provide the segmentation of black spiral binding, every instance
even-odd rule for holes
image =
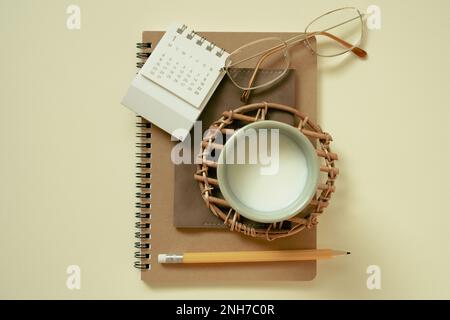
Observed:
[[[136,134],[138,141],[136,144],[137,151],[136,156],[138,160],[136,164],[137,170],[136,177],[138,180],[135,187],[139,190],[136,194],[136,207],[138,210],[135,215],[137,220],[135,224],[136,231],[135,235],[136,240],[135,247],[137,250],[134,255],[135,259],[134,267],[141,270],[147,270],[151,269],[151,243],[150,245],[151,235],[150,233],[151,225],[151,150],[152,146],[151,141],[152,136],[151,131],[151,123],[139,116],[135,126],[140,130]],[[136,63],[137,68],[141,68],[151,53],[152,43],[137,43],[136,47],[142,51],[136,53],[136,57],[141,60]]]
[[[139,130],[137,134],[138,141],[136,145],[137,150],[136,155],[138,161],[136,164],[137,170],[136,177],[139,181],[136,183],[136,187],[139,191],[136,194],[136,207],[138,210],[135,215],[138,220],[135,224],[136,231],[134,236],[137,240],[134,247],[139,250],[135,252],[134,257],[137,259],[133,265],[138,269],[143,270],[147,270],[151,269],[151,243],[150,245],[151,236],[150,232],[151,226],[151,181],[152,177],[151,172],[152,168],[151,161],[152,154],[151,151],[152,145],[151,141],[152,137],[151,129],[152,127],[151,123],[138,115],[136,125]],[[146,42],[141,43],[137,43],[136,46],[140,51],[136,53],[136,58],[140,60],[136,64],[136,68],[142,68],[147,58],[151,55],[152,43]],[[214,43],[208,42],[206,49],[211,52],[216,49],[215,54],[219,57],[223,56],[224,50],[216,46]],[[206,40],[193,31],[185,36],[190,40],[197,36],[196,45],[202,45]],[[184,25],[176,30],[182,35],[188,27]]]

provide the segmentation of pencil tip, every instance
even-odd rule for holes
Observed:
[[[351,254],[351,252],[347,252],[347,255]]]

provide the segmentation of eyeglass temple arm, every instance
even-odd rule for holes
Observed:
[[[367,56],[367,52],[361,48],[357,47],[353,47],[353,45],[342,39],[328,32],[323,31],[321,32],[317,32],[309,34],[306,38],[300,40],[303,41],[312,36],[317,35],[323,35],[328,37],[336,41],[343,46],[347,48],[351,48],[351,51],[357,56],[361,58],[365,58]],[[257,71],[258,71],[259,67],[264,60],[269,56],[282,48],[283,47],[279,46],[275,47],[264,54],[259,60],[256,66],[250,79],[247,87],[251,87],[255,79]],[[251,90],[244,90],[241,96],[241,102],[247,102]],[[294,37],[286,41],[292,41],[287,46],[292,46],[301,42],[293,41]]]
[[[292,46],[301,42],[307,39],[316,35],[322,35],[328,37],[337,42],[344,47],[351,50],[355,55],[361,58],[365,58],[367,56],[367,52],[361,48],[354,46],[343,39],[330,33],[326,31],[319,31],[317,32],[312,32],[307,34],[306,37],[302,35],[298,36],[296,36],[287,40],[286,41],[288,47]]]
[[[343,46],[347,48],[351,48],[351,51],[357,56],[361,58],[365,58],[367,56],[367,52],[361,48],[359,47],[355,47],[341,38],[338,37],[330,33],[326,32],[319,32],[317,34],[326,36],[334,40],[339,43]]]
[[[274,53],[280,50],[283,47],[278,46],[271,49],[264,54],[258,61],[255,67],[252,75],[250,79],[247,87],[251,87],[254,81],[261,64],[263,63],[265,59]],[[251,90],[244,90],[241,96],[241,101],[243,102],[247,102],[249,97],[250,93]]]

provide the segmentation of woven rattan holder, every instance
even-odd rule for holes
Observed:
[[[335,188],[335,181],[339,172],[334,163],[338,158],[337,154],[331,152],[330,146],[332,137],[309,119],[308,117],[292,107],[275,103],[264,102],[245,105],[223,113],[221,118],[211,124],[207,133],[202,140],[197,160],[197,170],[193,178],[199,183],[201,195],[210,211],[227,225],[231,231],[238,232],[252,237],[265,239],[269,241],[293,235],[305,229],[314,227],[318,222],[318,217],[328,205]],[[316,147],[317,154],[322,162],[320,167],[321,175],[315,195],[306,208],[295,216],[285,221],[265,224],[256,222],[242,218],[239,213],[235,211],[221,195],[219,185],[216,177],[217,159],[217,152],[221,151],[224,145],[216,142],[218,135],[230,135],[236,130],[251,122],[269,120],[274,110],[278,112],[284,112],[292,115],[295,127],[308,138]]]

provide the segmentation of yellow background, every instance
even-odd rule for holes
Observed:
[[[450,298],[450,271],[449,137],[449,67],[450,45],[448,41],[450,1],[440,1],[201,1],[0,1],[0,298],[132,298],[155,299],[178,298],[279,298],[300,299],[323,298]],[[355,5],[365,11],[369,4],[377,4],[382,10],[382,29],[369,31],[365,47],[370,55],[366,62],[351,57],[341,60],[320,60],[318,89],[320,125],[334,136],[334,150],[339,154],[341,174],[332,203],[320,220],[318,246],[350,250],[351,256],[319,263],[317,279],[305,283],[213,284],[151,287],[139,280],[139,274],[133,267],[135,140],[134,115],[119,103],[135,72],[135,42],[139,41],[142,30],[163,29],[172,21],[183,22],[199,30],[260,31],[302,31],[307,22],[323,12],[346,5]],[[81,7],[81,31],[71,31],[66,28],[66,7],[75,3]],[[66,267],[73,264],[80,265],[82,274],[81,290],[67,290],[66,285]],[[382,290],[366,289],[366,267],[377,264],[382,270]]]

